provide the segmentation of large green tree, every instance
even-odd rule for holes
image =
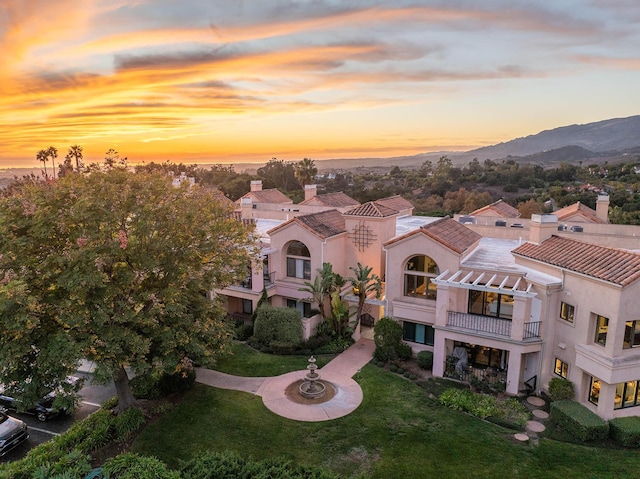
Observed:
[[[47,390],[64,384],[64,378],[76,370],[81,358],[96,362],[96,378],[105,382],[113,379],[119,398],[118,411],[135,404],[125,366],[138,374],[151,369],[172,371],[183,357],[202,358],[219,353],[227,344],[230,337],[221,305],[207,297],[207,292],[235,281],[237,270],[244,274],[251,253],[252,233],[206,190],[185,184],[177,188],[171,187],[171,179],[163,174],[135,174],[118,167],[108,171],[97,171],[84,175],[69,175],[54,182],[25,182],[0,200],[0,358],[0,383],[19,385],[26,405]]]
[[[318,171],[318,170],[313,159],[305,158],[294,165],[295,175],[297,179],[300,183],[303,188],[308,184],[312,184]]]

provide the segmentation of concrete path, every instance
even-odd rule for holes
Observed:
[[[280,376],[261,378],[253,378],[234,376],[207,369],[196,368],[196,380],[201,383],[218,388],[249,392],[261,396],[266,407],[276,414],[290,419],[302,421],[321,421],[339,418],[350,413],[360,405],[363,397],[361,387],[351,378],[370,361],[373,356],[375,345],[372,340],[362,339],[317,371],[323,380],[332,384],[336,392],[333,398],[321,404],[300,404],[289,399],[284,392],[290,384],[305,378],[307,370],[295,371]]]

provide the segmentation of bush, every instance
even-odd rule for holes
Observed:
[[[397,353],[402,337],[402,328],[399,323],[388,317],[383,317],[374,325],[374,339],[376,347],[374,353],[374,357],[381,361],[389,361],[397,358],[398,354]]]
[[[558,377],[555,377],[550,380],[548,387],[549,396],[552,401],[565,400],[569,400],[574,398],[574,384],[570,381],[566,379]]]
[[[234,331],[235,338],[239,341],[247,341],[253,334],[253,324],[241,324],[235,328],[235,333]]]
[[[555,426],[565,431],[576,439],[582,442],[601,441],[607,438],[609,434],[609,423],[605,421],[584,406],[572,400],[559,400],[551,403],[550,412],[550,422]]]
[[[157,375],[150,372],[133,377],[130,381],[130,386],[135,397],[139,399],[156,399],[161,398],[162,394],[158,385],[158,379]]]
[[[297,345],[302,342],[302,324],[300,314],[297,310],[285,307],[275,307],[268,305],[262,305],[256,312],[256,318],[254,326],[254,334],[252,339],[259,344],[270,347],[274,341],[278,341],[282,344],[288,344]]]
[[[640,417],[636,416],[630,417],[616,418],[609,421],[610,429],[610,438],[623,447],[628,447],[635,448],[640,447]]]
[[[154,371],[156,372],[150,372],[134,377],[130,382],[133,393],[136,398],[147,399],[157,399],[163,396],[173,393],[191,389],[195,384],[196,378],[196,374],[191,361],[187,358],[183,358],[183,360],[178,364],[173,372],[169,373]]]
[[[398,358],[402,360],[407,360],[411,359],[412,355],[412,351],[411,346],[405,343],[401,342],[397,346],[396,350]]]
[[[396,365],[392,364],[391,366],[390,364],[389,370],[394,373],[398,371],[398,367]]]
[[[433,352],[429,351],[420,351],[417,355],[417,361],[420,368],[427,370],[431,370],[433,365]]]
[[[452,409],[466,412],[476,417],[484,419],[490,416],[496,416],[498,412],[497,400],[493,397],[474,393],[468,390],[463,390],[451,388],[444,391],[440,396],[440,403]]]
[[[197,455],[183,465],[180,472],[183,479],[251,478],[262,478],[297,479],[339,479],[339,476],[323,468],[316,466],[303,466],[294,464],[282,458],[276,458],[264,461],[259,461],[249,458],[244,458],[237,453],[228,451],[222,452],[215,452],[207,451]]]
[[[126,453],[107,460],[103,466],[103,473],[105,477],[121,479],[180,479],[181,476],[179,472],[169,470],[166,465],[159,460],[153,457],[142,456],[131,453]]]
[[[139,407],[131,407],[119,414],[115,419],[114,425],[115,431],[115,439],[120,442],[126,441],[131,434],[141,429],[145,422],[144,412]]]

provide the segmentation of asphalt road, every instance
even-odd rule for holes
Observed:
[[[86,378],[83,388],[80,391],[82,401],[73,415],[69,416],[62,415],[58,417],[52,418],[45,422],[41,422],[34,416],[25,414],[9,413],[9,414],[26,422],[29,429],[29,439],[13,450],[4,456],[0,458],[0,463],[12,461],[19,459],[25,456],[29,450],[37,445],[50,440],[51,438],[64,432],[75,422],[83,419],[99,409],[101,404],[116,394],[113,384],[107,386],[92,384],[91,380],[93,376],[89,373],[78,373],[77,375]]]

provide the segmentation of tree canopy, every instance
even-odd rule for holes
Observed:
[[[120,400],[118,407],[121,411],[134,403],[125,366],[140,374],[150,368],[172,370],[183,357],[201,358],[220,353],[230,338],[221,305],[209,299],[207,293],[236,280],[236,270],[243,274],[250,259],[251,232],[206,190],[184,184],[176,189],[167,175],[156,173],[132,173],[120,168],[83,175],[74,173],[55,181],[25,182],[0,199],[0,323],[3,333],[0,337],[0,383],[22,385],[21,394],[27,404],[38,398],[43,392],[63,384],[66,376],[76,371],[79,359],[84,358],[97,364],[96,378],[105,381],[114,379]]]

